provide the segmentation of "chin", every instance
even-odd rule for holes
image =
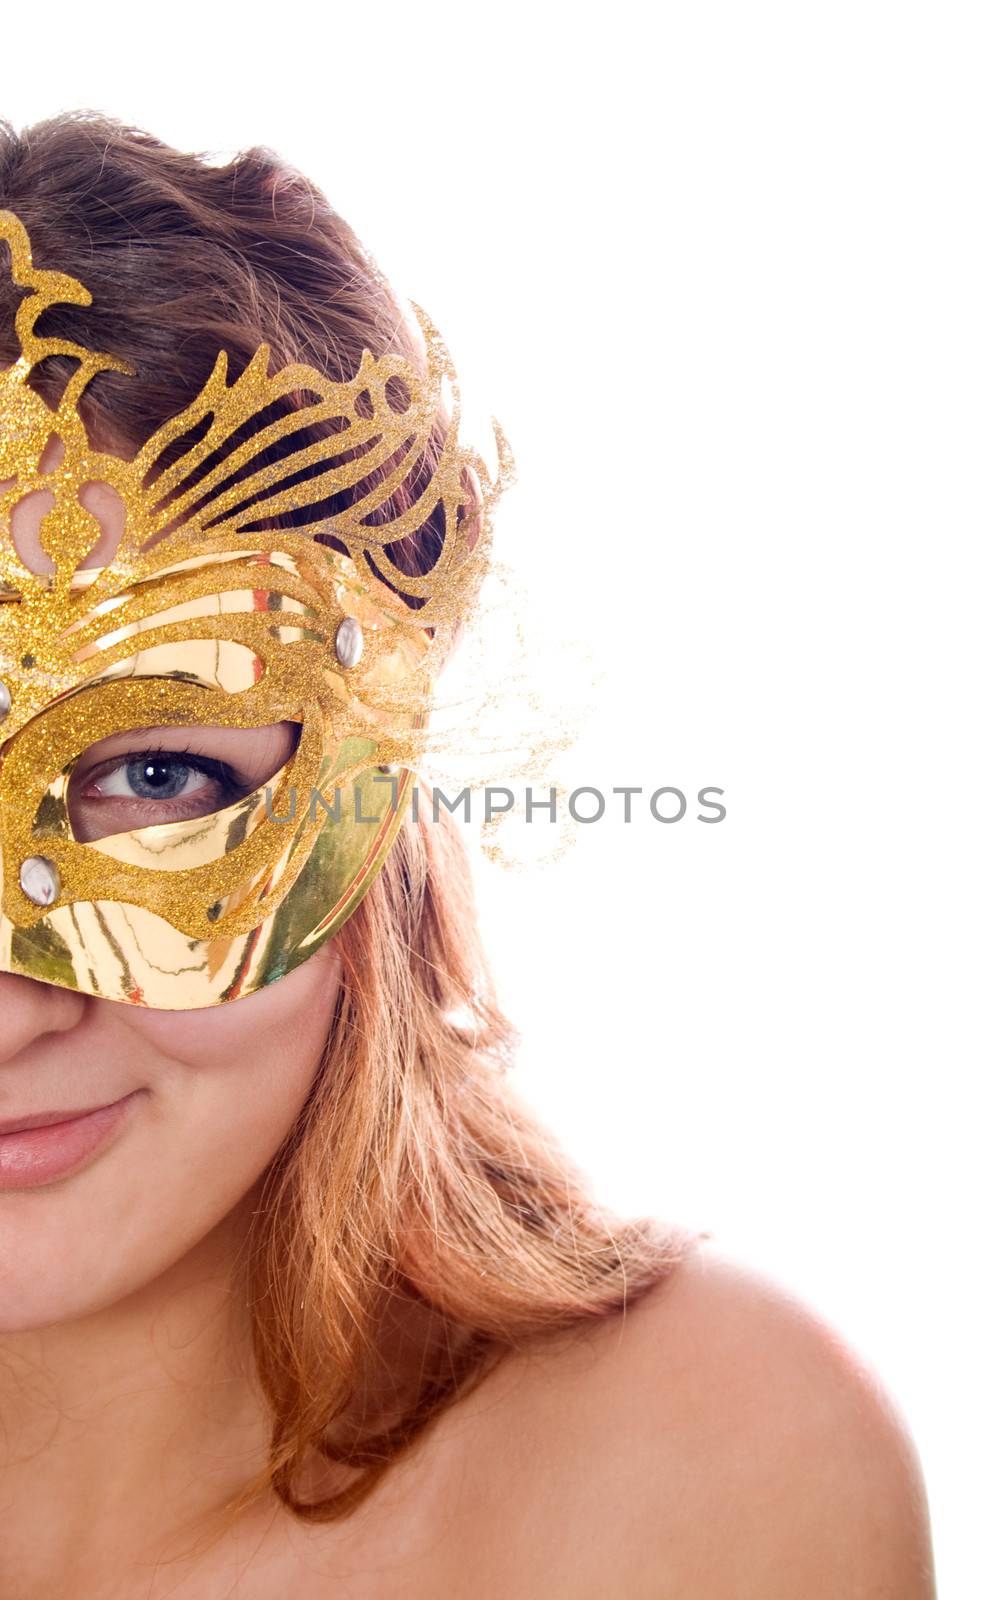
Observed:
[[[37,1331],[80,1319],[100,1308],[83,1289],[82,1285],[69,1283],[40,1286],[24,1277],[11,1279],[8,1273],[0,1271],[0,1337]]]
[[[82,1319],[125,1298],[158,1270],[156,1255],[150,1245],[143,1252],[145,1271],[139,1271],[123,1239],[127,1209],[126,1198],[121,1194],[111,1222],[101,1208],[87,1208],[68,1185],[0,1195],[0,1336],[40,1329]]]

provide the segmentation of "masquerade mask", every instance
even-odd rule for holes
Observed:
[[[13,282],[24,289],[14,325],[21,356],[0,375],[0,968],[101,997],[164,1009],[203,1008],[250,994],[292,970],[338,930],[365,893],[397,835],[428,734],[433,685],[486,573],[491,510],[506,480],[507,445],[496,427],[500,468],[494,484],[480,456],[458,444],[458,397],[453,369],[433,327],[419,311],[426,361],[422,372],[400,356],[363,356],[358,374],[345,383],[298,364],[269,375],[266,345],[230,385],[224,351],[199,397],[147,439],[132,461],[92,449],[76,406],[99,371],[134,374],[120,359],[33,331],[47,306],[91,304],[91,295],[71,276],[33,269],[27,233],[13,213],[0,211]],[[186,750],[188,727],[259,729],[278,722],[296,723],[296,748],[264,785],[205,815],[139,826],[86,841],[73,832],[70,781],[88,747],[112,735],[133,734],[116,766],[147,765],[138,730],[174,728],[174,750]],[[105,566],[83,566],[103,530],[79,497],[86,483],[108,484],[126,511],[119,545]],[[50,496],[39,530],[46,572],[32,571],[15,549],[11,517],[19,501],[40,489]],[[33,368],[52,354],[78,361],[55,411],[27,384]],[[407,575],[405,551],[420,530],[440,533],[440,553],[424,576]],[[154,752],[172,747],[156,733]]]

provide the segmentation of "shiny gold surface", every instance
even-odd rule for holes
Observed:
[[[428,749],[428,714],[435,680],[486,574],[490,512],[508,476],[507,446],[497,433],[502,469],[493,483],[481,458],[457,442],[458,402],[454,372],[432,324],[419,312],[427,365],[422,375],[401,358],[364,356],[356,378],[343,384],[301,365],[269,375],[265,345],[230,386],[223,352],[198,399],[146,441],[132,461],[91,449],[76,406],[87,382],[101,369],[130,370],[115,358],[33,332],[42,310],[58,301],[88,305],[89,293],[70,277],[33,268],[27,234],[14,214],[0,211],[0,237],[10,245],[12,279],[26,290],[15,317],[21,357],[0,376],[0,678],[11,700],[0,726],[0,968],[103,997],[166,1009],[199,1008],[245,995],[282,976],[334,933],[364,894],[399,829],[418,762]],[[88,747],[110,735],[149,727],[263,727],[282,720],[300,723],[298,747],[267,786],[210,815],[80,842],[74,836],[67,802],[71,773]],[[117,550],[103,567],[83,566],[103,530],[78,493],[89,482],[109,484],[122,499],[126,522]],[[441,415],[445,387],[453,402],[439,464],[408,509],[372,523],[411,471]],[[440,508],[445,535],[439,560],[424,577],[407,577],[383,547],[421,527]],[[40,489],[53,497],[39,532],[49,571],[36,574],[21,560],[11,534],[12,511],[24,496]],[[360,485],[377,468],[383,482],[365,487],[353,506],[297,529],[269,527],[269,520]],[[56,352],[79,361],[55,411],[26,382],[37,363]],[[61,889],[54,906],[38,907],[20,889],[20,864],[41,855],[56,867]],[[328,418],[339,430],[264,467],[255,463],[261,452]],[[357,619],[365,642],[356,664],[343,669],[332,645],[343,617]],[[285,395],[297,408],[236,444],[232,436]],[[198,441],[161,469],[167,446],[193,432]],[[53,434],[62,444],[58,466],[42,471],[41,458]],[[397,799],[376,771],[383,762],[398,768]],[[468,471],[481,487],[480,519],[467,490]],[[327,532],[345,545],[346,555],[314,539]],[[314,790],[331,806],[338,788],[337,813],[308,802]],[[392,378],[401,379],[400,410],[390,404]],[[298,470],[317,466],[317,476],[293,483]]]

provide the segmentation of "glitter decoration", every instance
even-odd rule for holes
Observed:
[[[431,729],[430,707],[440,669],[473,612],[487,571],[492,512],[512,473],[511,452],[497,423],[495,480],[479,454],[460,445],[457,376],[437,330],[415,305],[423,341],[422,371],[401,356],[364,354],[357,374],[344,383],[298,363],[271,374],[265,344],[232,383],[223,351],[199,396],[146,440],[131,460],[91,448],[77,405],[97,372],[134,373],[121,359],[34,331],[49,305],[92,303],[84,285],[66,274],[34,268],[27,232],[15,214],[0,210],[0,238],[9,245],[11,280],[25,291],[14,318],[20,357],[0,375],[0,842],[0,968],[111,999],[166,1009],[193,1009],[241,997],[275,980],[314,952],[356,908],[397,835],[419,762],[452,736]],[[121,731],[164,726],[260,727],[286,720],[300,724],[297,748],[264,788],[202,818],[157,824],[83,843],[73,835],[67,800],[70,775],[89,745]],[[103,530],[79,497],[86,483],[106,484],[121,497],[126,521],[117,550],[102,567],[84,564]],[[36,573],[21,559],[10,531],[16,504],[40,489],[52,498],[38,535],[50,572]],[[411,576],[396,560],[399,542],[436,523],[443,529],[439,553],[427,573]],[[78,362],[55,410],[27,382],[38,363],[57,353]],[[21,866],[42,851],[58,901],[50,910],[25,890]],[[341,815],[300,802],[287,822],[289,797],[339,790]],[[58,464],[42,471],[41,459],[52,436],[62,444]],[[440,446],[433,470],[419,470],[432,440]],[[326,515],[323,503],[344,494],[350,503]],[[333,431],[310,444],[310,427],[323,424]],[[285,401],[290,411],[265,421]]]

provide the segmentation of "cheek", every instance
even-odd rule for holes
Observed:
[[[281,1062],[289,1074],[300,1066],[300,1060],[323,1043],[332,1017],[341,976],[341,961],[331,941],[291,972],[259,992],[234,1001],[192,1011],[165,1011],[135,1008],[131,1013],[133,1032],[144,1040],[154,1054],[212,1073],[242,1069],[261,1058]]]
[[[58,1184],[4,1197],[17,1203],[0,1210],[0,1331],[44,1326],[111,1305],[187,1260],[197,1272],[213,1251],[227,1250],[220,1225],[260,1180],[298,1116],[316,1074],[335,1005],[341,968],[330,943],[285,977],[254,996],[194,1013],[127,1012],[126,1023],[133,1084],[146,1089],[121,1137],[88,1168]]]
[[[178,1013],[142,1011],[136,1024],[150,1054],[167,1058],[158,1082],[150,1081],[154,1111],[167,1138],[162,1148],[200,1195],[211,1182],[224,1203],[232,1204],[261,1173],[291,1129],[307,1097],[319,1065],[334,1010],[341,974],[340,960],[330,943],[281,979],[256,994],[199,1011]]]

